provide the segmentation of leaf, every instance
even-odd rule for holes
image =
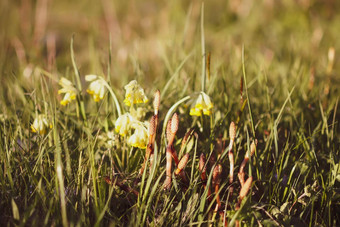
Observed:
[[[265,219],[267,220],[263,220],[261,224],[264,226],[270,227],[271,226],[277,226],[277,225],[274,221],[270,219]]]
[[[186,153],[189,153],[192,149],[194,145],[194,140],[192,136],[188,142],[187,141],[186,149]]]
[[[15,220],[19,220],[20,218],[19,210],[16,203],[15,203],[14,199],[12,199],[11,204],[12,204],[12,208],[13,216]]]
[[[282,206],[281,204],[280,211],[283,213],[288,213],[286,212],[290,209],[289,208],[290,203],[289,202],[285,202]]]

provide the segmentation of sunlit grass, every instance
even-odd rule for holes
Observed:
[[[309,1],[288,1],[280,4],[267,1],[210,1],[206,3],[174,1],[168,2],[140,1],[75,1],[71,3],[60,1],[23,1],[19,3],[7,0],[0,2],[0,44],[4,47],[0,55],[0,63],[2,88],[0,94],[0,226],[85,225],[156,226],[221,225],[256,225],[337,226],[340,222],[340,211],[339,96],[339,17],[336,13],[340,6],[337,2]]]

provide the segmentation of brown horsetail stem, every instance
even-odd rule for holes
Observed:
[[[189,158],[189,154],[188,153],[184,155],[179,162],[179,163],[175,172],[176,176],[177,175],[184,169],[188,162]]]
[[[248,193],[251,187],[252,181],[253,180],[251,176],[246,180],[246,181],[242,187],[241,188],[241,192],[240,190],[238,202],[236,205],[235,209],[236,211],[240,209],[240,204],[241,206],[242,201],[244,198]],[[238,226],[240,225],[240,221],[238,220],[235,221],[235,226],[239,227]]]
[[[184,148],[186,144],[193,134],[194,130],[195,129],[191,129],[189,130],[188,130],[182,140],[181,145],[180,151],[182,151]]]
[[[231,142],[232,141],[234,141],[236,136],[236,126],[234,122],[231,122],[229,129],[229,134]]]
[[[183,182],[183,183],[187,184],[188,182],[187,178],[185,174],[185,170],[184,172],[183,170],[187,164],[189,159],[189,155],[188,153],[184,155],[178,164],[177,168],[175,172],[175,175],[179,175]]]
[[[155,92],[153,104],[154,110],[154,115],[158,116],[158,115],[160,104],[161,97],[160,96],[160,91],[158,90]]]
[[[150,149],[149,157],[150,159],[150,171],[153,163],[153,161],[154,149],[156,136],[157,132],[158,120],[158,115],[153,115],[150,121],[149,132],[149,145],[148,143],[147,149]]]
[[[164,189],[168,190],[171,186],[172,163],[172,159],[173,157],[176,164],[177,167],[179,163],[179,162],[177,154],[174,148],[173,143],[175,137],[178,129],[179,121],[177,113],[175,113],[169,121],[168,120],[166,132],[168,143],[168,144],[166,148],[166,179],[164,185]]]
[[[173,146],[173,142],[175,138],[175,133],[173,133],[172,129],[171,131],[172,123],[171,125],[172,120],[171,118],[168,122],[166,130],[166,134],[168,142],[167,149],[169,148],[170,151],[175,161],[176,165],[178,165],[178,159],[177,154],[174,150]]]
[[[169,119],[168,123],[167,124],[166,131],[166,135],[168,143],[168,146],[173,144],[173,143],[175,136],[171,131],[171,120],[173,119]]]
[[[246,181],[242,187],[241,186],[241,190],[239,194],[239,199],[235,209],[238,210],[240,207],[240,205],[245,196],[247,195],[251,187],[252,182],[253,178],[250,176]]]
[[[166,178],[164,184],[164,188],[165,190],[169,190],[171,186],[172,176],[171,178],[172,173],[171,168],[172,170],[172,156],[171,147],[167,146],[166,151]]]
[[[174,113],[173,117],[172,115],[171,124],[171,133],[173,133],[175,135],[178,130],[179,122],[178,114],[176,113]]]
[[[213,171],[213,177],[212,182],[215,189],[216,198],[217,208],[216,206],[217,210],[216,211],[221,209],[221,203],[219,193],[219,188],[221,180],[222,167],[219,163],[218,165],[216,165]]]
[[[201,178],[203,182],[204,180],[204,183],[207,179],[206,174],[206,158],[204,153],[201,153],[199,163],[199,169],[201,173]]]
[[[104,178],[106,182],[107,183],[111,185],[116,185],[122,190],[129,193],[132,193],[138,197],[139,193],[139,192],[134,189],[129,187],[130,186],[125,185],[117,179],[113,180],[112,180],[107,176]]]
[[[236,127],[234,122],[231,122],[229,129],[230,142],[229,145],[228,150],[229,148],[228,155],[228,156],[230,164],[229,179],[229,183],[231,184],[233,183],[234,171],[234,161],[233,146],[236,135]],[[229,190],[230,196],[231,196],[233,192],[233,188],[234,187],[230,186],[230,192]]]
[[[154,149],[154,145],[156,133],[156,119],[155,115],[153,115],[150,120],[149,129],[149,138],[148,145],[147,145],[145,158],[141,168],[139,172],[139,176],[141,176],[143,174],[147,160],[150,158],[151,160],[151,155],[152,157]],[[150,159],[150,166],[152,166],[152,163]]]
[[[247,163],[249,159],[249,156],[247,151],[244,158],[244,159],[240,166],[240,169],[238,175],[239,180],[242,187],[243,187],[244,183],[244,178],[245,174],[244,171],[245,166]],[[250,156],[251,156],[255,153],[257,142],[257,140],[256,140],[252,142],[250,149]]]
[[[204,188],[205,190],[206,188],[206,183],[207,179],[206,172],[207,167],[206,166],[206,158],[204,153],[201,153],[199,163],[199,170],[201,173],[201,178]],[[207,199],[208,197],[210,201],[210,199],[211,191],[209,186],[208,190],[207,197]]]
[[[152,167],[153,162],[153,158],[154,154],[153,151],[155,142],[156,134],[157,134],[158,122],[159,111],[160,103],[160,92],[158,89],[155,93],[153,105],[154,109],[154,115],[152,120],[151,118],[151,120],[154,125],[152,128],[153,129],[152,133],[154,133],[154,136],[152,138],[152,148],[153,148],[151,153],[150,154],[149,159],[150,157],[150,172]],[[149,129],[149,134],[151,134],[150,127]],[[150,140],[149,138],[149,142],[150,144]]]
[[[175,113],[172,117],[170,127],[170,131],[171,137],[170,135],[171,142],[170,144],[170,140],[168,146],[171,146],[171,152],[173,157],[177,167],[178,166],[179,162],[177,154],[174,148],[173,143],[175,137],[178,130],[179,125],[179,121],[177,113]]]

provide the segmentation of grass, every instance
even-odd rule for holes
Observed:
[[[257,225],[340,226],[340,170],[339,99],[340,95],[339,64],[339,2],[318,0],[273,2],[267,1],[210,1],[205,3],[185,1],[77,1],[29,1],[15,2],[6,0],[0,2],[0,43],[3,48],[0,54],[1,89],[0,98],[0,226],[100,226],[104,225],[135,226],[173,225],[177,226],[206,225]],[[146,150],[129,146],[132,129],[124,137],[115,132],[119,116],[126,113],[139,117],[141,126],[155,114],[151,103],[156,89],[161,92],[157,131],[153,151],[153,163],[148,158],[145,171],[139,176]],[[129,107],[124,104],[125,85],[136,79],[144,90],[150,102]],[[164,191],[164,182],[167,176],[166,153],[176,151],[180,160],[188,152],[189,159],[182,175],[175,175],[176,163],[172,163],[171,187]],[[86,92],[90,83],[84,79],[87,74],[96,74],[106,81],[104,98],[97,102]],[[202,90],[208,94],[213,104],[211,115],[193,116],[189,114]],[[57,82],[63,77],[70,80],[78,92],[76,98],[65,106],[59,105],[65,94],[57,94],[61,87]],[[241,185],[238,175],[242,161],[256,139],[257,147],[244,168],[245,180],[249,179],[249,188]],[[173,146],[169,142],[166,124],[176,112],[179,118]],[[47,118],[46,133],[32,133],[31,126],[39,113]],[[234,144],[228,148],[231,137],[229,130],[232,121],[236,124]],[[207,160],[200,168],[200,157],[203,152]],[[231,151],[234,158],[234,171],[230,171]],[[202,179],[203,166],[206,170],[206,179]],[[230,182],[230,172],[234,175]]]

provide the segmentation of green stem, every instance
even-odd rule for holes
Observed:
[[[201,85],[201,89],[204,93],[205,89],[206,69],[205,50],[205,45],[204,28],[204,2],[202,2],[201,13],[201,42],[202,60],[202,64]]]
[[[61,154],[60,138],[59,137],[56,124],[55,125],[55,120],[54,118],[53,125],[53,132],[54,140],[56,145],[55,154],[56,165],[55,166],[57,182],[56,180],[56,186],[59,186],[59,190],[60,202],[61,210],[62,222],[64,227],[68,226],[67,213],[66,206],[65,193],[64,180],[62,167]]]
[[[80,109],[85,125],[86,127],[87,125],[87,120],[86,115],[84,102],[82,96],[81,97],[82,88],[79,71],[78,72],[77,66],[75,60],[74,52],[73,48],[74,34],[71,39],[70,50],[71,48],[71,57],[72,63],[74,70],[77,83],[77,85],[79,92],[79,105]]]
[[[248,94],[248,90],[246,76],[245,68],[244,57],[244,46],[242,46],[242,68],[244,81],[244,85],[247,99],[248,107],[251,123],[252,128],[253,138],[256,138],[255,132],[255,128],[254,126],[252,114],[250,102]]]
[[[107,88],[111,95],[115,103],[115,105],[117,110],[118,116],[121,116],[121,109],[117,98],[115,94],[112,89],[107,82],[103,79],[104,84],[106,88]]]

